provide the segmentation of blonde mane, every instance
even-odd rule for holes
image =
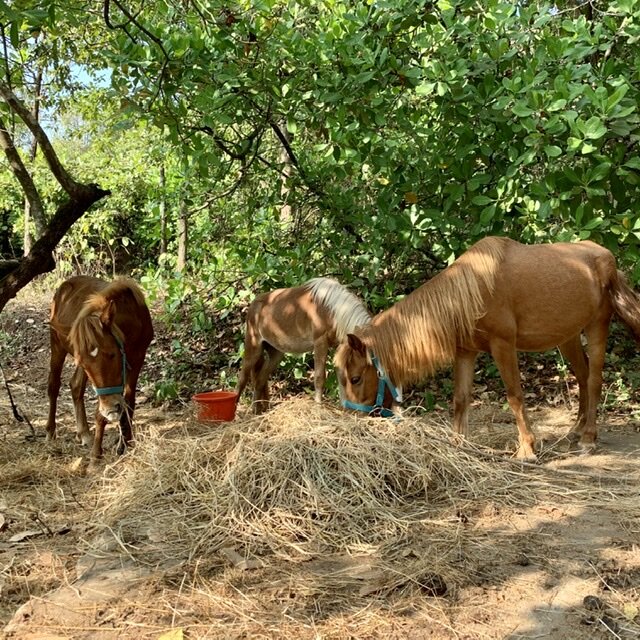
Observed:
[[[128,294],[132,295],[137,305],[141,306],[145,305],[143,293],[136,283],[126,278],[117,278],[101,290],[90,295],[85,302],[70,330],[68,338],[74,354],[85,354],[90,352],[98,343],[105,330],[99,317],[111,301],[116,302],[124,296]],[[125,336],[115,322],[110,325],[110,332],[124,344]]]
[[[393,306],[373,318],[372,324],[358,333],[362,340],[375,355],[396,384],[406,384],[434,374],[437,369],[453,360],[456,352],[456,343],[472,336],[478,319],[484,315],[487,295],[493,292],[496,273],[503,259],[506,238],[490,237],[480,241],[444,270]]]
[[[363,327],[369,325],[371,321],[371,315],[360,299],[343,285],[335,280],[329,278],[319,277],[306,282],[304,286],[310,291],[312,300],[317,304],[326,307],[330,312],[333,319],[337,340],[341,342],[346,339],[346,334],[354,332],[357,327]]]

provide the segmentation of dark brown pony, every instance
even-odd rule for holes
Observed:
[[[250,305],[247,312],[244,359],[236,390],[239,398],[251,378],[254,389],[254,412],[260,413],[267,409],[269,400],[268,379],[285,353],[314,353],[314,372],[315,402],[321,402],[326,374],[326,362],[328,350],[334,347],[358,326],[368,324],[372,318],[365,306],[356,296],[340,283],[330,278],[315,278],[298,287],[280,289],[259,295]]]
[[[524,408],[517,351],[542,351],[557,347],[569,363],[579,385],[579,408],[577,421],[570,433],[585,450],[593,450],[597,436],[596,415],[602,387],[602,372],[610,320],[614,312],[640,339],[640,299],[626,283],[611,252],[591,241],[527,246],[503,237],[488,237],[475,244],[446,269],[386,311],[374,317],[370,325],[352,334],[337,350],[335,361],[347,406],[374,410],[378,405],[391,406],[392,395],[388,387],[379,393],[380,401],[374,402],[379,376],[393,386],[415,382],[449,362],[454,362],[453,428],[457,432],[466,435],[475,361],[479,352],[488,352],[493,356],[506,387],[508,401],[515,416],[519,432],[518,457],[533,458],[535,441]],[[581,345],[581,333],[586,337],[588,358]],[[374,365],[373,356],[378,363],[379,374]]]
[[[106,423],[119,420],[121,437],[117,452],[121,454],[132,439],[131,423],[135,407],[136,385],[147,349],[153,337],[153,329],[150,315],[141,290],[133,281],[123,278],[108,282],[87,275],[69,278],[55,292],[51,307],[50,324],[51,358],[48,383],[49,413],[46,429],[48,441],[55,438],[56,427],[55,414],[62,370],[67,353],[75,358],[76,367],[70,382],[77,428],[77,439],[88,446],[93,442],[91,457],[98,460],[102,454],[102,441]],[[84,403],[84,394],[88,378],[99,396],[95,417],[95,438],[91,438]]]

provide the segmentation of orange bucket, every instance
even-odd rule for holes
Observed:
[[[192,398],[198,409],[197,420],[208,422],[227,421],[234,421],[237,402],[237,393],[228,391],[211,391],[195,394]]]

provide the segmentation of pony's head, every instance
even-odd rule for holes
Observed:
[[[390,409],[394,402],[401,402],[401,396],[363,340],[354,334],[347,334],[347,341],[342,343],[337,349],[334,361],[338,377],[341,403],[347,408],[365,412],[374,415],[391,416]]]
[[[98,397],[99,411],[109,422],[118,421],[125,408],[124,391],[127,367],[123,334],[114,321],[116,310],[116,304],[113,299],[108,299],[99,293],[90,296],[85,305],[73,324],[69,336],[69,340],[76,364],[84,369]]]

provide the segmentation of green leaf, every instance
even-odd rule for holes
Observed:
[[[562,149],[559,147],[555,145],[548,145],[544,147],[544,150],[547,156],[552,158],[560,156],[562,153]]]
[[[563,110],[567,103],[567,100],[563,99],[559,99],[554,101],[546,107],[547,111],[551,112]]]
[[[603,179],[610,173],[611,163],[604,162],[595,167],[590,173],[588,180],[589,184]]]
[[[585,138],[595,140],[600,138],[606,134],[607,130],[601,119],[596,116],[592,116],[582,127]]]
[[[472,199],[472,203],[481,206],[487,205],[493,203],[492,199],[484,195],[477,195]]]
[[[436,83],[432,82],[424,82],[416,87],[415,92],[419,95],[428,95],[432,94],[435,87],[436,87]]]
[[[519,117],[523,118],[531,115],[535,112],[530,108],[522,101],[518,101],[512,108],[513,113]]]
[[[496,209],[496,205],[494,204],[483,209],[480,215],[480,220],[479,220],[481,224],[485,225],[490,222],[493,218],[495,214]]]
[[[626,94],[629,88],[628,84],[623,84],[608,97],[605,108],[606,113],[610,113],[615,106],[619,103]]]
[[[19,49],[20,45],[19,32],[18,24],[16,20],[11,22],[10,29],[10,40],[12,45],[15,49]]]
[[[582,142],[582,140],[578,138],[571,136],[570,136],[567,141],[567,151],[571,152],[575,151],[581,146]]]

